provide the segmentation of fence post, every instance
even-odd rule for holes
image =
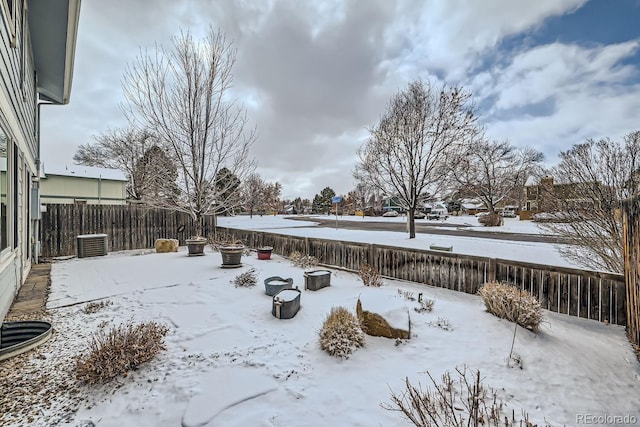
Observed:
[[[623,224],[623,243],[625,290],[627,335],[633,346],[638,349],[640,344],[640,272],[638,267],[640,243],[640,234],[638,229],[640,214],[640,195],[623,201],[623,210],[622,214]]]

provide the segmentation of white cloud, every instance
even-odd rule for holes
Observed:
[[[485,111],[481,112],[493,136],[535,145],[551,153],[593,134],[614,136],[637,125],[639,88],[624,84],[639,68],[620,63],[638,50],[638,41],[588,48],[557,43],[529,48],[514,53],[498,51],[501,43],[510,36],[521,36],[540,28],[548,18],[570,14],[587,0],[530,1],[496,0],[380,0],[303,2],[290,0],[181,1],[137,1],[113,0],[109,2],[83,2],[70,106],[42,109],[43,160],[69,164],[77,145],[91,141],[92,136],[126,123],[117,105],[123,100],[120,82],[125,65],[134,59],[140,47],[152,47],[156,41],[164,45],[181,28],[190,28],[194,35],[203,35],[209,25],[222,27],[238,49],[234,94],[246,102],[250,122],[256,125],[259,138],[253,149],[265,178],[282,180],[284,195],[311,197],[329,184],[340,194],[351,190],[355,152],[366,136],[366,129],[380,117],[390,96],[412,79],[443,79],[470,87]],[[496,57],[501,62],[474,75],[479,66]],[[543,107],[550,110],[548,118],[535,112],[536,104],[547,102]]]
[[[587,139],[607,136],[617,138],[639,127],[637,119],[640,113],[640,84],[629,83],[640,76],[638,69],[624,63],[626,59],[636,54],[640,48],[640,41],[631,41],[607,46],[585,47],[555,43],[537,47],[515,56],[510,64],[503,68],[495,68],[490,71],[492,78],[488,79],[485,74],[476,81],[485,97],[494,97],[498,100],[484,116],[490,136],[500,139],[508,138],[518,145],[536,146],[547,153],[549,162],[555,162],[555,154]],[[547,111],[537,114],[533,111],[536,104],[547,100],[550,106]]]
[[[498,95],[495,109],[506,109],[540,102],[546,98],[560,96],[564,93],[583,93],[603,84],[613,85],[624,81],[638,72],[633,66],[619,64],[622,60],[636,53],[640,47],[640,41],[630,41],[625,43],[591,48],[586,48],[575,45],[565,45],[557,43],[537,47],[516,55],[510,65],[504,69],[493,70],[493,92]]]

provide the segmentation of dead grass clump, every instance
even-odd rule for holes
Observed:
[[[289,258],[295,266],[302,268],[307,268],[312,267],[317,265],[318,263],[317,259],[313,256],[308,255],[304,255],[297,251],[295,251],[290,254]]]
[[[359,274],[365,286],[379,287],[383,285],[382,279],[379,272],[373,265],[367,264],[361,264],[360,267]]]
[[[517,289],[516,287],[506,284],[495,282],[491,282],[483,285],[478,293],[482,297],[488,312],[498,317],[506,319],[515,322],[521,326],[531,330],[537,333],[538,328],[543,316],[542,308],[538,300],[526,291]]]
[[[97,312],[108,306],[112,305],[112,302],[108,300],[104,300],[100,302],[91,302],[84,306],[83,310],[83,313],[88,314],[92,314]]]
[[[113,328],[107,332],[99,332],[93,336],[88,353],[77,356],[75,372],[76,378],[89,384],[105,383],[121,375],[126,376],[127,372],[135,370],[143,363],[150,360],[160,351],[165,349],[164,342],[164,337],[168,331],[167,327],[154,321],[138,324],[123,324]]]
[[[257,277],[255,269],[252,269],[240,274],[234,278],[233,282],[236,287],[254,287],[257,283]]]
[[[520,426],[535,427],[529,420],[527,414],[523,413],[522,417],[515,417],[515,411],[505,414],[505,408],[502,401],[498,399],[496,391],[484,385],[479,371],[469,371],[466,367],[462,369],[456,368],[458,379],[452,378],[450,372],[445,372],[439,383],[428,371],[427,374],[434,388],[423,389],[421,385],[415,386],[406,377],[405,382],[405,389],[399,394],[392,392],[391,403],[384,403],[380,405],[385,409],[399,412],[416,427],[447,426],[461,427],[466,426],[510,427]]]
[[[344,358],[348,358],[355,348],[363,347],[364,343],[364,334],[360,327],[357,318],[344,307],[333,307],[323,324],[319,334],[319,340],[321,349],[333,356]]]
[[[490,227],[499,226],[503,224],[503,219],[499,214],[495,213],[491,214],[489,214],[481,216],[478,220],[479,222],[485,226]]]

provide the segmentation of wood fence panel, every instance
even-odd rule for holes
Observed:
[[[637,350],[640,350],[640,196],[623,201],[622,211],[623,225],[625,280],[625,310],[627,330],[627,334],[631,342]],[[621,300],[618,289],[615,295]]]
[[[46,212],[42,213],[40,232],[41,256],[45,258],[74,255],[76,251],[76,236],[83,234],[107,233],[109,251],[152,248],[157,238],[177,238],[183,245],[185,239],[193,235],[195,229],[192,218],[187,214],[165,210],[150,209],[136,205],[119,206],[105,205],[64,205],[48,204]],[[211,216],[204,218],[203,230],[214,230],[216,220]]]

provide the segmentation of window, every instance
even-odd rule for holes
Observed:
[[[24,177],[25,181],[25,196],[24,194],[25,206],[22,212],[27,212],[25,223],[26,223],[26,230],[23,249],[27,259],[31,259],[31,219],[29,214],[29,210],[31,207],[31,174],[29,170],[25,167],[25,173]]]
[[[8,247],[8,220],[7,216],[8,212],[8,138],[5,132],[0,127],[0,251],[2,251]]]
[[[8,169],[12,171],[13,179],[12,194],[13,192],[13,221],[13,248],[18,248],[19,222],[19,217],[18,213],[19,207],[19,187],[20,183],[19,178],[19,159],[17,147],[13,144],[13,161]]]
[[[2,9],[4,20],[10,36],[10,43],[11,47],[17,47],[16,29],[17,31],[17,8],[19,0],[2,0]]]

